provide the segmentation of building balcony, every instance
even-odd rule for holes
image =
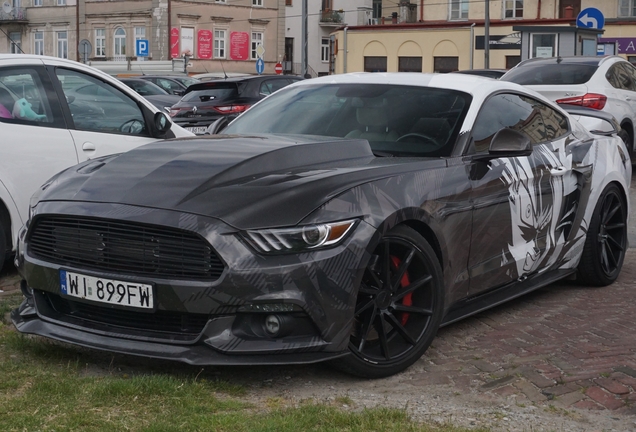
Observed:
[[[27,22],[27,12],[26,8],[22,7],[14,7],[8,12],[5,11],[4,8],[0,8],[0,23],[5,22]]]
[[[329,26],[338,27],[344,24],[344,11],[338,11],[326,9],[321,11],[320,20],[320,26]]]

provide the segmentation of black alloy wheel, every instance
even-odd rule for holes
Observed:
[[[583,283],[595,286],[605,286],[614,282],[618,276],[622,267],[627,246],[627,208],[619,188],[614,184],[610,184],[602,193],[593,214],[580,263],[578,268],[580,279]]]
[[[432,342],[442,318],[444,294],[442,272],[437,256],[423,237],[407,226],[398,226],[386,234],[374,251],[359,288],[354,315],[354,322],[349,345],[351,355],[339,360],[336,367],[353,374],[369,378],[378,378],[392,375],[406,368],[418,360]]]

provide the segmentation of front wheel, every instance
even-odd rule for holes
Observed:
[[[615,184],[610,184],[603,191],[594,210],[588,231],[580,263],[578,267],[579,279],[584,284],[595,286],[605,286],[611,284],[617,279],[623,264],[627,242],[627,206],[620,190]]]
[[[335,367],[348,373],[367,378],[379,378],[392,375],[405,369],[418,360],[430,345],[439,327],[443,315],[444,291],[442,271],[437,257],[428,242],[414,230],[406,226],[398,226],[386,234],[374,251],[359,287],[349,348],[351,354],[332,363]]]

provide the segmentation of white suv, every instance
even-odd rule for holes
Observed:
[[[626,133],[626,146],[634,153],[634,130],[636,123],[636,68],[629,62],[618,56],[599,57],[587,56],[570,57],[535,58],[521,62],[499,79],[524,85],[542,94],[549,99],[560,104],[576,105],[604,111],[614,116]]]
[[[123,152],[158,139],[193,135],[171,122],[167,116],[123,83],[98,70],[73,61],[43,56],[0,54],[0,270],[15,245],[18,232],[27,218],[30,196],[47,180],[61,170],[88,159]]]

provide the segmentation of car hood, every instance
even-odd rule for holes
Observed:
[[[143,146],[122,154],[89,161],[62,172],[40,194],[39,201],[74,201],[125,204],[187,212],[217,218],[239,229],[295,225],[326,201],[355,186],[373,180],[419,169],[445,166],[445,161],[438,159],[375,157],[367,141],[300,136],[219,136],[168,140]]]

